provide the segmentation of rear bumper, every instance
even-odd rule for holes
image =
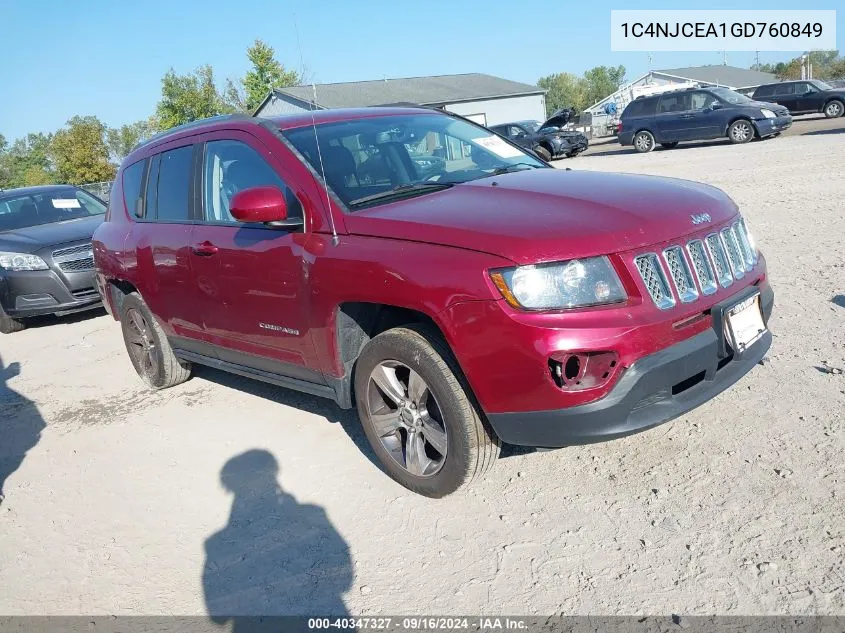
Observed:
[[[71,290],[54,270],[9,272],[0,275],[0,304],[7,315],[14,318],[25,318],[50,314],[61,314],[96,308],[101,305],[101,298],[94,285],[93,272],[68,273],[67,277],[75,290]]]
[[[511,444],[551,448],[610,440],[645,430],[676,418],[721,393],[739,380],[761,360],[771,345],[772,337],[769,331],[740,356],[721,358],[723,336],[715,327],[641,359],[628,368],[611,391],[601,400],[561,410],[487,414],[489,421],[501,440]],[[774,296],[770,286],[761,290],[761,302],[765,322],[769,319],[773,308]]]

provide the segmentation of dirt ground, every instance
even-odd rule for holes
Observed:
[[[845,232],[845,123],[801,119],[789,136],[738,146],[714,143],[640,155],[620,151],[558,162],[557,167],[658,174],[704,181],[724,188],[741,206],[766,254],[776,298],[770,359],[724,394],[678,420],[642,434],[604,444],[534,453],[512,450],[477,487],[437,502],[413,495],[388,479],[374,464],[353,415],[326,401],[207,370],[178,388],[156,394],[144,389],[130,367],[117,325],[104,315],[44,320],[25,332],[0,338],[0,460],[6,498],[0,508],[0,614],[105,614],[312,613],[326,611],[366,614],[845,614],[845,373],[829,373],[845,366],[845,265],[841,254]]]

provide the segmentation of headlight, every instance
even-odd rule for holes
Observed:
[[[22,271],[47,270],[48,267],[42,258],[35,255],[10,252],[0,252],[0,268],[11,271]]]
[[[771,110],[770,109],[762,108],[760,111],[762,115],[766,118],[773,119],[771,118],[776,118],[776,114]]]
[[[742,223],[750,246],[755,256],[755,260],[759,253],[759,249],[755,239],[750,229],[748,222],[742,217]]]
[[[514,307],[537,310],[571,308],[623,302],[627,296],[616,273],[606,256],[602,256],[548,264],[522,266],[492,271],[491,278],[508,303]]]

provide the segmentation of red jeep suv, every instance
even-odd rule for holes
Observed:
[[[558,447],[617,438],[675,418],[727,389],[760,361],[772,342],[766,325],[774,304],[764,261],[735,203],[719,189],[697,183],[654,177],[553,169],[530,153],[468,120],[421,108],[372,108],[304,113],[273,119],[232,116],[200,121],[165,132],[135,149],[122,163],[106,217],[93,236],[98,287],[111,314],[121,323],[128,354],[138,374],[154,389],[170,387],[188,379],[194,362],[335,400],[343,408],[357,407],[364,431],[388,474],[409,489],[434,498],[446,495],[485,472],[496,460],[501,442],[540,447]]]

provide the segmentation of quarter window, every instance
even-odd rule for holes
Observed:
[[[146,164],[146,160],[141,160],[131,165],[124,170],[122,177],[124,200],[127,209],[130,214],[138,216],[142,215],[141,202],[141,188]]]
[[[206,222],[230,224],[242,224],[230,214],[231,200],[236,193],[245,189],[261,186],[275,186],[284,193],[288,208],[288,218],[302,218],[302,208],[297,198],[275,171],[255,150],[243,142],[230,140],[220,140],[207,142],[203,164],[203,215]]]

